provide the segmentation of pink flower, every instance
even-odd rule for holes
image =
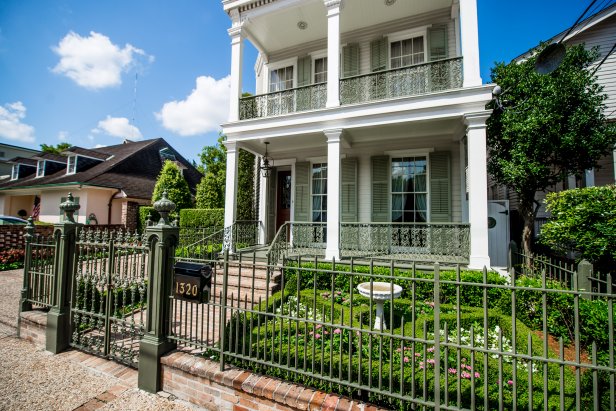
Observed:
[[[420,357],[421,355],[421,353],[415,353],[415,357]]]
[[[467,362],[466,361],[466,358],[462,358],[461,361],[463,363]]]
[[[341,329],[337,328],[332,332],[335,334],[341,334]]]
[[[403,350],[401,348],[396,348],[398,349],[395,351],[400,352]]]
[[[424,366],[420,364],[419,368],[422,369],[424,369]]]
[[[336,290],[336,295],[341,295],[342,293],[343,292],[337,291]]]
[[[313,335],[314,333],[314,331],[311,331],[310,330],[309,335]]]
[[[454,368],[449,368],[448,371],[451,374],[457,374],[457,370]]]
[[[471,377],[471,376],[468,372],[464,371],[461,373],[461,377],[466,379],[470,379]]]
[[[408,357],[404,357],[404,359],[403,359],[405,363],[408,363],[410,361]]]
[[[432,365],[436,364],[435,363],[435,360],[433,359],[428,359],[427,362],[428,363]]]
[[[434,351],[434,347],[431,347],[426,350],[429,352],[433,352]]]
[[[322,327],[322,325],[321,324],[317,324],[315,327],[315,329],[321,329]]]
[[[513,385],[513,381],[512,380],[508,380],[508,382],[506,382],[510,385]]]
[[[329,332],[326,330],[324,330],[324,335],[329,335]]]
[[[317,333],[315,334],[314,335],[315,339],[319,339],[321,336],[321,334]]]
[[[475,372],[474,374],[475,378],[480,378],[480,373],[479,372]]]

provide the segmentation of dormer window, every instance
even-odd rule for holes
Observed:
[[[77,158],[77,156],[70,156],[68,157],[67,166],[67,174],[75,174],[76,170]]]
[[[167,147],[164,148],[159,150],[159,153],[162,159],[165,160],[176,161],[176,157],[172,151]]]
[[[18,164],[14,164],[12,168],[11,180],[17,180],[19,176],[19,166]]]
[[[38,160],[37,165],[37,171],[36,176],[37,178],[42,177],[45,175],[45,161],[43,160]]]

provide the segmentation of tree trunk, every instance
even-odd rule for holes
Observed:
[[[522,247],[525,258],[527,268],[532,268],[532,243],[535,219],[538,209],[535,205],[534,197],[534,193],[531,195],[520,196],[520,214],[524,222],[522,234]]]

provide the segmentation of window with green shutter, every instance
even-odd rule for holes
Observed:
[[[451,192],[450,163],[450,154],[447,152],[435,152],[430,154],[430,216],[431,222],[451,222],[452,206]]]
[[[341,222],[354,222],[358,221],[357,192],[357,158],[345,158],[341,160]]]
[[[297,65],[298,76],[297,83],[298,87],[306,86],[311,84],[311,70],[312,60],[310,56],[306,56],[298,59],[298,67]]]
[[[373,72],[382,71],[387,69],[388,49],[388,42],[387,38],[381,38],[371,42],[371,71]]]
[[[445,59],[447,58],[447,48],[448,44],[447,39],[447,26],[437,26],[435,27],[431,27],[428,32],[430,59],[430,61]]]
[[[343,56],[342,61],[342,74],[343,78],[359,75],[359,45],[356,43],[350,43],[343,47],[342,52]]]
[[[311,221],[310,216],[310,162],[301,162],[295,164],[295,194],[294,217],[294,221],[301,222],[306,222]]]
[[[373,156],[371,159],[371,184],[372,188],[371,192],[372,214],[372,222],[389,222],[389,156]]]

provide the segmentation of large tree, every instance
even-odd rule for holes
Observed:
[[[176,204],[176,212],[182,209],[192,207],[192,198],[189,187],[179,168],[174,162],[167,160],[164,164],[162,169],[159,175],[152,195],[152,203],[162,198],[163,191],[167,191],[167,198]]]
[[[59,154],[71,147],[71,143],[62,142],[64,143],[60,143],[55,146],[54,145],[40,144],[41,150],[42,151],[48,153]]]
[[[535,218],[541,204],[535,199],[537,191],[548,191],[571,175],[581,175],[585,170],[596,166],[597,160],[611,151],[616,141],[616,127],[607,123],[603,110],[605,97],[592,72],[591,64],[597,60],[598,54],[595,50],[589,51],[581,45],[568,47],[563,61],[557,69],[548,75],[540,75],[535,70],[535,56],[522,62],[498,63],[492,70],[492,81],[502,87],[502,109],[495,104],[495,110],[488,121],[489,171],[496,181],[507,186],[518,195],[519,211],[524,221],[522,240],[525,252],[530,252],[532,233]]]

